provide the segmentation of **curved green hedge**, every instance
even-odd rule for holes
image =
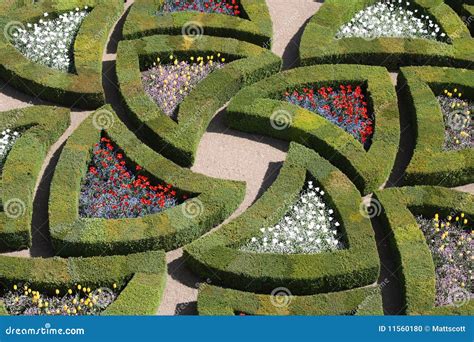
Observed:
[[[474,71],[463,69],[428,67],[404,67],[399,75],[399,81],[402,97],[406,103],[405,110],[412,119],[412,125],[415,129],[415,148],[413,156],[405,172],[404,183],[408,185],[424,184],[431,185],[438,185],[450,187],[467,184],[474,182],[474,153],[472,148],[454,151],[444,151],[445,127],[441,110],[436,95],[442,94],[444,88],[461,88],[465,98],[474,99]]]
[[[468,29],[456,13],[441,0],[411,0],[435,18],[439,25],[449,37],[451,44],[421,39],[380,38],[372,40],[360,38],[350,38],[336,39],[335,36],[341,26],[350,21],[357,12],[377,2],[379,0],[353,0],[349,2],[345,0],[326,0],[320,10],[315,14],[307,25],[301,40],[300,49],[300,58],[303,65],[331,63],[337,64],[342,63],[381,65],[394,69],[403,65],[440,65],[466,67],[470,68],[474,60],[474,41],[471,37]]]
[[[279,305],[275,306],[271,301],[275,299],[270,295],[264,295],[230,289],[226,289],[206,284],[199,289],[198,302],[198,311],[199,315],[224,315],[228,316],[243,313],[247,315],[372,315],[383,315],[382,302],[382,298],[379,286],[371,286],[344,291],[331,293],[303,296],[292,296],[287,297],[288,305]]]
[[[228,38],[206,37],[192,41],[187,40],[181,36],[153,36],[131,41],[122,41],[119,45],[117,63],[117,70],[118,80],[123,101],[136,128],[149,138],[148,144],[168,158],[181,165],[186,166],[192,165],[198,144],[214,114],[230,100],[241,88],[264,78],[279,71],[281,64],[281,59],[267,50],[252,44]],[[164,113],[144,91],[140,72],[145,64],[149,65],[159,57],[163,60],[169,60],[169,54],[181,58],[193,56],[205,56],[213,53],[221,53],[229,63],[223,68],[215,71],[196,86],[180,105],[176,122]]]
[[[387,231],[391,245],[396,254],[398,265],[398,271],[401,281],[405,304],[406,314],[416,314],[442,315],[453,314],[472,315],[474,311],[474,300],[471,299],[468,303],[460,307],[434,307],[435,297],[435,266],[424,235],[417,223],[414,215],[422,215],[426,217],[434,217],[435,212],[445,216],[462,210],[468,217],[474,217],[474,196],[464,193],[440,187],[422,186],[415,187],[393,188],[375,192],[375,199],[380,201],[383,210],[381,217],[383,224]]]
[[[64,132],[69,124],[69,111],[61,108],[44,106],[35,106],[22,109],[0,113],[0,131],[9,128],[13,130],[21,130],[21,136],[17,139],[6,160],[1,174],[0,187],[1,194],[0,201],[2,208],[0,215],[0,251],[19,250],[30,247],[31,235],[30,230],[32,217],[33,201],[35,194],[35,188],[42,165],[51,146]]]
[[[473,16],[474,18],[474,1],[470,0],[446,0],[446,3],[456,11],[470,31],[472,36],[474,33]]]
[[[191,243],[185,247],[186,260],[192,270],[204,278],[208,278],[215,284],[242,290],[269,294],[276,287],[285,286],[294,294],[309,294],[338,291],[371,284],[376,281],[379,273],[379,261],[371,222],[360,213],[361,197],[354,185],[337,169],[314,152],[298,144],[292,143],[285,163],[277,179],[255,204],[244,213],[229,223]],[[241,251],[237,249],[253,237],[261,234],[258,229],[276,224],[298,198],[307,178],[312,179],[325,190],[328,204],[334,209],[337,220],[341,223],[347,248],[333,252],[314,254],[261,254]]]
[[[76,74],[59,71],[30,61],[25,57],[10,43],[5,35],[0,35],[0,76],[8,83],[21,91],[42,99],[65,105],[83,108],[94,109],[104,104],[105,100],[102,87],[102,57],[108,38],[109,33],[115,22],[120,17],[123,7],[123,0],[90,0],[84,1],[70,0],[68,1],[46,1],[39,4],[22,6],[0,14],[0,29],[3,33],[6,26],[15,21],[22,23],[36,22],[46,12],[52,15],[64,12],[77,6],[82,8],[86,5],[93,8],[89,15],[83,21],[74,44],[74,57]],[[98,26],[99,21],[102,25]]]
[[[240,91],[231,101],[227,108],[226,121],[232,128],[249,132],[268,135],[278,138],[298,142],[314,149],[333,164],[345,172],[361,192],[369,193],[383,184],[389,176],[396,157],[400,127],[396,93],[385,68],[354,65],[322,65],[293,69],[270,77]],[[354,84],[366,84],[369,104],[375,114],[375,125],[372,145],[368,151],[351,135],[321,116],[280,99],[285,91],[308,84],[322,86],[345,84],[346,82]],[[281,125],[276,121],[279,117],[278,112],[287,117],[285,126]],[[273,128],[282,126],[280,129]]]
[[[223,14],[188,12],[167,13],[159,16],[157,14],[158,10],[164,2],[164,0],[136,0],[132,7],[125,23],[123,33],[125,39],[134,39],[146,36],[159,34],[174,35],[181,35],[182,33],[190,23],[196,28],[198,35],[204,35],[226,37],[232,38],[253,43],[261,46],[270,47],[272,34],[272,23],[268,9],[265,0],[241,0],[239,1],[243,9],[241,17],[236,17]]]
[[[134,134],[122,123],[109,106],[104,106],[83,122],[68,140],[62,152],[53,177],[49,205],[49,214],[50,231],[55,254],[63,256],[83,256],[113,254],[124,254],[159,249],[172,250],[192,241],[223,220],[235,210],[244,196],[244,184],[237,182],[213,179],[180,167],[156,153],[138,140]],[[199,215],[184,215],[192,211],[193,206],[189,201],[159,213],[138,218],[124,219],[102,219],[80,218],[78,206],[82,179],[87,173],[93,147],[100,140],[101,134],[97,123],[108,122],[104,128],[109,138],[123,151],[128,160],[142,166],[152,177],[173,185],[178,192],[196,195],[192,203],[197,204]]]
[[[26,283],[42,292],[53,294],[55,289],[59,289],[63,293],[76,284],[81,284],[96,289],[102,287],[110,287],[115,282],[119,288],[124,287],[115,301],[103,311],[101,315],[150,315],[155,314],[160,303],[166,280],[166,273],[165,253],[161,251],[153,251],[145,253],[132,254],[125,256],[112,256],[81,258],[34,258],[0,257],[0,282],[3,291],[12,288],[13,284]],[[3,303],[0,303],[0,313],[8,314]]]

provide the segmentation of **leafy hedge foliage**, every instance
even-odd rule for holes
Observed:
[[[46,100],[65,105],[91,109],[97,108],[105,102],[102,86],[102,57],[108,38],[109,32],[121,14],[123,7],[123,0],[89,0],[85,1],[73,0],[67,1],[49,1],[34,5],[14,6],[10,11],[0,14],[0,29],[3,33],[7,26],[14,21],[22,23],[36,22],[46,12],[52,15],[64,12],[77,6],[82,8],[87,5],[94,8],[85,19],[80,28],[74,46],[74,57],[76,74],[62,72],[30,61],[25,57],[10,43],[5,35],[0,35],[0,76],[13,86],[26,93]],[[100,27],[96,23],[101,23]]]
[[[217,180],[181,168],[153,151],[138,140],[134,134],[122,123],[109,106],[105,106],[90,116],[70,137],[63,150],[56,168],[51,187],[50,204],[50,229],[53,246],[57,255],[66,256],[83,256],[113,254],[124,254],[159,249],[172,250],[192,241],[223,220],[235,210],[244,196],[244,185],[238,182]],[[105,118],[109,119],[105,132],[115,144],[124,151],[126,158],[142,167],[154,178],[173,185],[181,193],[195,194],[194,205],[187,202],[159,213],[138,218],[126,219],[94,219],[80,218],[78,207],[81,183],[87,172],[93,147],[100,140],[101,132],[97,127],[97,122]],[[190,215],[195,208],[200,215]]]
[[[383,315],[382,303],[382,299],[379,287],[373,286],[332,293],[303,296],[290,296],[286,298],[288,305],[275,306],[272,302],[272,296],[240,291],[231,289],[226,289],[210,285],[204,285],[199,289],[198,302],[198,311],[200,315],[233,315],[242,313],[246,315]]]
[[[412,125],[416,131],[415,138],[416,140],[414,154],[406,171],[404,181],[406,185],[424,184],[452,187],[474,182],[474,156],[472,148],[454,151],[443,151],[445,126],[442,113],[436,95],[442,94],[445,88],[462,88],[463,97],[474,99],[474,71],[463,69],[428,67],[404,67],[399,75],[399,82],[402,93],[400,97],[405,104],[405,111],[412,119]]]
[[[375,283],[379,272],[379,261],[372,228],[369,220],[360,213],[361,196],[353,184],[339,171],[327,161],[314,152],[298,144],[292,143],[285,163],[278,178],[254,205],[236,219],[185,247],[186,260],[191,268],[202,277],[211,279],[212,283],[247,291],[268,293],[280,286],[285,286],[294,294],[310,294],[343,290]],[[336,218],[341,224],[348,248],[329,253],[311,254],[260,254],[240,251],[238,248],[253,237],[259,234],[259,229],[276,224],[297,199],[307,178],[314,179],[315,185],[323,188],[326,193],[327,204],[334,209]]]
[[[161,251],[152,251],[145,253],[132,254],[125,256],[112,256],[81,258],[34,258],[0,257],[0,279],[2,290],[11,289],[14,284],[27,282],[30,286],[52,294],[55,289],[65,291],[76,284],[86,285],[92,288],[109,287],[115,282],[119,288],[125,286],[117,298],[102,314],[107,315],[150,315],[155,314],[160,303],[166,279],[166,272],[165,253]],[[1,302],[0,313],[7,314],[5,307]]]
[[[61,108],[44,106],[36,106],[0,113],[0,131],[9,128],[13,130],[21,130],[21,137],[17,139],[6,160],[2,172],[0,185],[2,210],[0,214],[0,251],[19,250],[30,247],[31,235],[30,230],[32,217],[33,201],[35,194],[35,188],[42,165],[51,145],[60,137],[69,125],[69,111]]]
[[[393,188],[375,192],[375,198],[381,203],[383,210],[381,217],[388,234],[392,247],[396,254],[399,267],[399,275],[403,286],[406,314],[419,314],[440,315],[453,314],[472,315],[474,311],[474,303],[472,299],[462,307],[434,307],[435,297],[435,270],[434,263],[423,233],[416,222],[415,215],[422,215],[428,217],[433,217],[435,213],[446,216],[454,212],[462,211],[469,217],[474,216],[474,196],[464,193],[440,187],[422,186],[415,187]]]
[[[269,48],[271,44],[272,30],[272,23],[268,9],[265,0],[239,0],[242,10],[241,17],[230,16],[222,14],[209,13],[187,12],[168,13],[157,16],[157,12],[165,1],[163,0],[136,0],[128,16],[125,24],[123,33],[125,39],[134,39],[146,36],[159,34],[174,35],[182,35],[183,31],[191,33],[191,30],[198,35],[204,35],[234,38],[252,43]]]
[[[327,0],[306,26],[300,45],[300,58],[303,65],[330,63],[338,64],[343,63],[382,65],[390,69],[395,69],[403,65],[441,65],[463,67],[469,67],[474,60],[474,40],[471,39],[469,31],[457,14],[441,0],[410,0],[424,11],[433,16],[450,39],[450,44],[420,39],[408,39],[382,38],[371,40],[366,40],[362,38],[353,38],[335,39],[335,35],[340,27],[351,20],[356,13],[373,4],[379,0],[354,0],[349,2],[344,0]]]
[[[471,18],[474,16],[474,1],[470,0],[446,0],[446,3],[456,11],[461,18],[461,19],[469,29],[471,33],[471,37],[474,33],[474,26]]]
[[[395,90],[390,80],[388,72],[384,68],[355,65],[322,65],[294,69],[280,73],[241,90],[232,100],[227,109],[226,121],[232,128],[249,132],[268,135],[278,138],[297,142],[317,150],[321,155],[347,174],[351,180],[362,192],[369,193],[383,184],[389,175],[395,160],[399,138],[399,117]],[[351,135],[322,117],[300,107],[277,98],[288,89],[308,85],[337,85],[346,83],[357,84],[366,84],[370,106],[375,114],[375,125],[373,143],[368,151]],[[287,127],[280,125],[277,121],[279,114],[288,116]],[[281,129],[275,129],[279,125]]]
[[[142,131],[144,136],[150,137],[147,143],[166,157],[183,166],[188,166],[192,165],[198,144],[214,114],[229,101],[236,92],[246,85],[256,82],[278,71],[281,65],[281,59],[267,50],[251,44],[228,38],[206,37],[192,41],[187,40],[181,36],[153,36],[131,41],[123,41],[119,44],[117,64],[117,73],[121,93],[130,118],[134,121],[137,130]],[[204,56],[217,53],[221,53],[229,63],[223,68],[215,71],[195,87],[179,106],[178,123],[165,114],[144,91],[140,72],[145,66],[149,66],[159,57],[164,61],[168,60],[171,53],[174,57],[183,58],[194,56]]]

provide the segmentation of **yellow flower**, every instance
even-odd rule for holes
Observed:
[[[222,62],[226,62],[224,61],[227,59],[223,58],[221,60]]]
[[[448,216],[448,220],[451,221],[452,220],[452,216]]]
[[[170,55],[169,58],[171,60],[173,60],[174,56],[172,55]]]
[[[70,289],[68,289],[68,294],[72,294],[72,290]]]
[[[467,224],[468,222],[467,218],[466,220],[465,218],[463,221],[464,224]]]
[[[457,88],[454,88],[454,92],[456,93],[457,92]]]
[[[81,290],[82,287],[79,283],[77,286],[78,290]]]
[[[60,292],[59,289],[56,289],[55,291],[56,295],[59,295]]]
[[[116,283],[114,283],[113,286],[114,289],[118,288],[117,287]]]
[[[13,285],[13,289],[16,290],[17,290],[17,285]]]
[[[465,214],[463,212],[460,214],[463,219],[465,215]]]
[[[455,219],[457,221],[459,221],[459,217],[457,215]]]

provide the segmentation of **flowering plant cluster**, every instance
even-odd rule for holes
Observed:
[[[452,92],[445,89],[443,94],[437,97],[439,103],[442,111],[445,125],[445,150],[457,150],[467,148],[472,148],[474,145],[474,140],[472,123],[471,112],[473,105],[471,102],[462,99],[462,94],[456,87]]]
[[[7,291],[2,299],[8,311],[12,315],[58,315],[67,316],[90,315],[96,315],[105,309],[115,300],[118,295],[117,285],[114,283],[111,288],[101,288],[93,290],[89,287],[78,284],[62,293],[59,289],[55,289],[55,295],[50,295],[42,294],[38,291],[30,288],[28,284],[20,285],[13,285],[13,290]]]
[[[422,38],[434,40],[446,40],[446,35],[436,23],[426,14],[420,14],[417,8],[412,8],[412,4],[408,1],[396,0],[385,0],[377,3],[364,9],[356,14],[350,22],[342,26],[336,34],[336,38],[344,38],[357,37],[369,39],[373,39],[382,37],[403,38]]]
[[[262,253],[297,254],[311,254],[337,250],[343,248],[343,244],[338,240],[338,227],[341,225],[333,217],[334,211],[326,206],[323,200],[324,191],[317,187],[315,188],[310,180],[307,185],[307,189],[301,194],[298,202],[292,207],[278,224],[272,227],[259,229],[262,234],[258,237],[253,237],[248,243],[240,248],[244,251]]]
[[[351,84],[346,85],[340,85],[338,90],[331,87],[322,87],[316,90],[310,87],[303,88],[302,91],[296,90],[284,93],[284,99],[291,103],[302,107],[324,117],[336,125],[342,128],[362,143],[368,146],[374,130],[374,122],[373,115],[369,114],[366,101],[361,87],[356,85],[355,90]]]
[[[103,137],[93,150],[93,158],[82,186],[79,207],[81,217],[114,219],[118,218],[133,218],[160,212],[177,204],[176,193],[171,184],[163,184],[153,185],[147,176],[141,174],[142,167],[138,165],[133,168],[128,166],[122,152],[107,138]]]
[[[233,16],[237,16],[241,13],[239,5],[237,0],[166,0],[159,12],[160,13],[169,13],[185,11],[194,11],[206,13],[217,13],[229,15]]]
[[[9,129],[5,129],[7,130],[2,131],[0,139],[0,170],[3,169],[3,166],[5,162],[7,156],[9,152],[13,146],[15,142],[19,137],[20,133],[16,131],[12,131]]]
[[[190,57],[190,61],[180,61],[171,54],[169,57],[171,63],[162,65],[159,58],[152,68],[142,74],[142,81],[146,92],[168,116],[174,117],[177,107],[198,83],[208,76],[211,72],[224,66],[225,59],[219,52],[216,59],[213,55],[205,57]]]
[[[468,220],[463,212],[455,217],[449,216],[445,219],[440,218],[436,213],[434,219],[426,219],[422,217],[417,217],[417,220],[424,234],[434,260],[436,272],[436,305],[443,305],[452,304],[453,296],[457,289],[462,288],[471,298],[474,291],[473,283],[474,277],[472,273],[474,256],[472,254],[474,246],[472,226],[468,226]]]
[[[25,56],[34,62],[59,70],[66,72],[73,72],[73,48],[75,39],[80,26],[82,22],[89,12],[87,5],[83,11],[78,8],[73,11],[66,12],[55,19],[47,20],[40,19],[38,23],[28,23],[26,29],[21,28],[13,34],[13,45]],[[49,16],[48,13],[43,13],[45,18]]]

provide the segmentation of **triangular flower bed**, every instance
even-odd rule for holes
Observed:
[[[179,167],[155,152],[139,141],[108,106],[100,109],[83,122],[68,140],[61,154],[52,182],[50,201],[50,231],[54,249],[57,254],[64,256],[120,254],[159,249],[172,250],[192,241],[223,220],[234,211],[242,199],[244,190],[242,183],[212,179]],[[98,152],[97,156],[111,159],[99,161],[92,156]],[[99,125],[107,121],[106,127]],[[113,154],[104,155],[108,151]]]
[[[99,107],[105,103],[102,85],[102,58],[110,29],[121,14],[124,2],[120,0],[105,1],[97,0],[88,1],[88,8],[84,9],[84,1],[74,0],[70,1],[43,2],[24,5],[19,7],[15,6],[0,16],[0,30],[5,33],[0,36],[0,76],[13,86],[26,93],[39,98],[68,106],[92,109]],[[76,17],[76,13],[88,13],[85,17],[76,18],[73,32],[62,29],[66,27],[72,28],[70,17]],[[60,42],[53,43],[58,37],[59,31]],[[37,27],[31,24],[26,23],[38,23]],[[98,26],[98,21],[104,25]],[[55,34],[46,34],[51,31]]]
[[[247,291],[262,293],[268,293],[284,284],[292,294],[296,295],[332,292],[368,285],[376,282],[379,271],[379,260],[371,223],[360,210],[362,199],[357,189],[345,176],[327,161],[306,147],[292,143],[285,163],[277,179],[255,204],[237,218],[209,234],[204,236],[185,247],[188,265],[201,276],[209,279],[216,285]],[[265,238],[266,233],[261,231],[262,227],[274,227],[290,208],[294,208],[308,178],[315,180],[313,185],[325,190],[324,197],[329,207],[333,208],[334,223],[340,222],[340,241],[346,248],[315,252],[293,254],[280,251],[268,253],[248,250],[253,238]],[[306,219],[311,213],[300,213]],[[325,230],[315,225],[314,230]]]
[[[452,258],[462,258],[461,262],[466,263],[467,269],[472,269],[470,255],[466,254],[454,256],[448,253],[456,253],[456,248],[462,248],[461,235],[472,240],[472,217],[474,217],[474,196],[446,188],[430,186],[419,186],[388,189],[375,192],[375,200],[379,201],[383,210],[381,217],[388,236],[397,256],[399,277],[402,281],[405,310],[405,314],[416,315],[467,315],[472,314],[474,307],[474,302],[472,294],[472,283],[468,282],[463,283],[463,277],[469,277],[469,274],[458,274],[453,278],[453,265],[448,262]],[[464,241],[466,249],[472,253],[472,241]],[[429,218],[428,224],[433,226],[426,226],[426,222],[422,222],[423,218]],[[460,220],[461,225],[456,224],[456,217]],[[435,248],[437,252],[432,252],[429,248]],[[448,223],[454,227],[447,228]],[[435,237],[429,235],[434,234],[440,235]],[[455,263],[456,268],[462,266]],[[435,255],[440,252],[440,256]]]
[[[25,29],[19,28],[17,32],[12,33],[12,43],[25,57],[34,62],[65,72],[74,72],[74,43],[80,27],[86,16],[90,13],[87,6],[82,9],[77,8],[73,11],[71,11],[61,14],[56,18],[49,19],[49,13],[44,13],[42,18],[36,23],[28,23]]]
[[[166,272],[165,255],[163,251],[132,254],[125,256],[113,256],[78,258],[36,258],[0,257],[0,273],[2,281],[0,291],[0,314],[7,315],[147,315],[155,314],[160,303],[166,279]]]
[[[412,119],[412,127],[417,130],[411,134],[416,137],[414,153],[408,166],[403,180],[404,184],[411,185],[425,184],[452,187],[468,184],[474,182],[474,159],[472,155],[472,108],[461,106],[462,101],[456,101],[461,104],[452,109],[453,96],[464,98],[467,102],[474,98],[474,71],[465,69],[429,67],[406,67],[401,69],[399,81],[402,86],[401,96]],[[440,104],[440,97],[446,99],[442,101],[450,104]],[[456,94],[452,94],[456,88]]]
[[[21,250],[29,247],[31,242],[31,224],[33,204],[33,199],[35,195],[35,188],[42,164],[50,147],[64,132],[69,124],[69,110],[45,106],[32,107],[4,112],[0,116],[0,127],[4,129],[6,134],[11,135],[15,130],[22,133],[16,138],[13,146],[3,146],[2,154],[0,188],[1,192],[0,233],[0,251],[6,251]],[[5,131],[10,129],[10,134]]]
[[[242,13],[241,10],[240,5],[238,0],[165,0],[163,4],[159,9],[158,14],[192,11],[190,12],[210,13],[223,14],[233,16],[238,16]]]
[[[271,44],[272,30],[272,23],[266,2],[261,0],[167,0],[159,2],[147,0],[135,0],[125,23],[123,33],[125,39],[134,39],[157,34],[185,35],[192,40],[200,39],[204,36],[215,36],[233,38],[269,48]]]
[[[215,56],[213,55],[204,57],[200,56],[196,57],[192,56],[187,60],[179,60],[171,54],[169,57],[169,63],[162,64],[159,57],[151,68],[142,73],[142,80],[145,91],[161,109],[167,115],[176,120],[179,105],[190,92],[203,80],[214,71],[224,67],[225,58],[221,56],[220,52]]]
[[[117,74],[122,98],[135,129],[148,145],[168,158],[183,166],[193,165],[196,150],[202,136],[215,113],[225,105],[242,87],[260,80],[280,70],[281,59],[269,51],[255,45],[233,39],[204,36],[200,39],[190,41],[181,36],[164,36],[153,36],[131,41],[123,41],[119,43],[117,62]],[[163,68],[171,62],[179,66],[181,61],[195,63],[200,56],[199,64],[207,65],[208,58],[214,57],[213,65],[218,62],[226,64],[215,70],[197,84],[192,90],[188,87],[189,94],[183,98],[185,89],[174,88],[182,81],[168,79],[172,85],[165,88],[153,88],[158,94],[148,95],[146,90],[149,86],[143,84],[142,72],[154,67],[153,62],[159,70],[158,62]],[[165,97],[160,96],[159,90],[166,91]],[[164,106],[164,111],[153,98]],[[183,94],[179,93],[179,89],[183,90]],[[174,101],[172,106],[168,100]],[[178,100],[182,100],[176,108]]]
[[[474,60],[474,44],[467,26],[448,4],[442,1],[431,1],[417,0],[403,1],[403,5],[399,1],[391,7],[395,8],[382,16],[376,8],[389,6],[388,2],[376,1],[352,0],[349,7],[346,0],[335,0],[325,2],[320,9],[310,20],[306,26],[300,43],[300,56],[302,65],[350,63],[385,66],[390,70],[394,70],[401,66],[412,65],[430,65],[464,67],[469,67]],[[396,10],[400,6],[405,6],[406,1],[411,4],[408,12],[400,17]],[[369,5],[373,5],[368,13],[364,14],[364,9]],[[366,17],[372,17],[370,21]],[[413,18],[419,16],[419,20]],[[377,21],[372,18],[378,17]]]
[[[270,77],[243,89],[231,100],[226,113],[226,121],[234,129],[261,134],[301,143],[312,148],[348,175],[352,182],[364,193],[369,193],[383,184],[388,179],[397,153],[399,140],[399,116],[395,90],[385,68],[353,65],[325,65],[292,69]]]
[[[79,207],[79,213],[81,217],[114,219],[121,218],[133,218],[140,217],[150,214],[155,214],[178,205],[181,201],[176,191],[171,184],[165,184],[152,180],[144,174],[143,169],[140,165],[130,165],[122,151],[108,138],[103,136],[94,147],[92,160],[87,174],[82,184]],[[182,195],[181,199],[187,199],[188,195]]]

